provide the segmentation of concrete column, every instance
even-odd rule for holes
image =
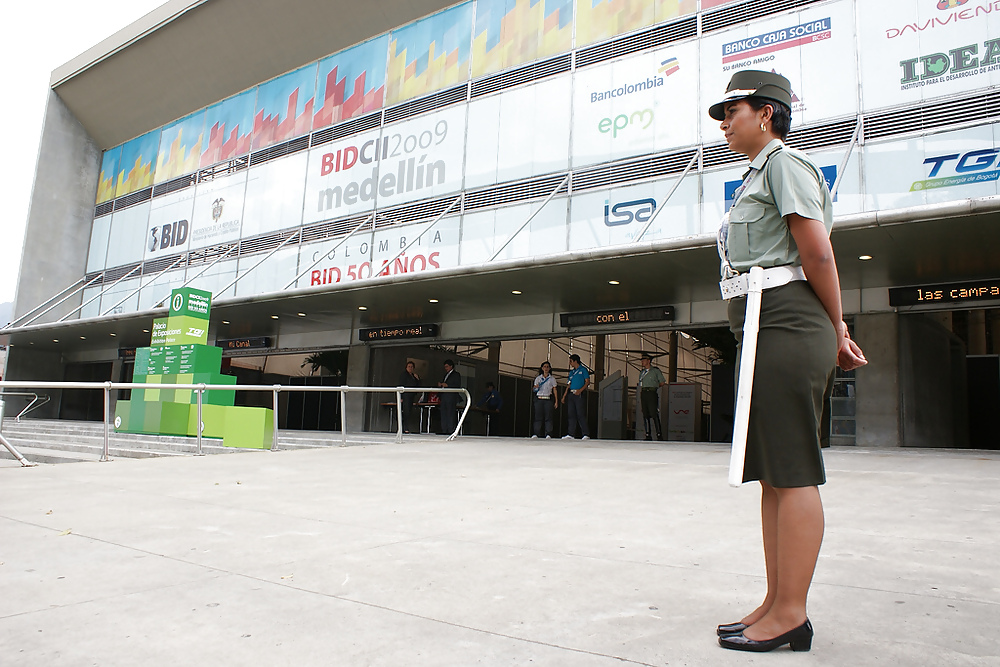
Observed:
[[[14,302],[13,317],[18,317],[32,310],[85,275],[101,158],[101,152],[74,115],[54,92],[50,90],[45,113],[22,253],[20,274]],[[79,295],[43,317],[41,321],[54,321],[83,302]]]
[[[591,387],[596,390],[600,382],[604,379],[606,372],[606,359],[607,335],[595,335],[594,356],[594,376],[591,381]]]
[[[855,315],[854,337],[870,363],[856,371],[856,422],[857,428],[856,445],[863,447],[901,447],[900,423],[901,407],[899,379],[899,360],[898,315],[894,313]]]
[[[370,372],[371,350],[369,346],[362,344],[352,345],[349,351],[346,379],[346,384],[350,386],[366,386],[370,384],[369,377]],[[358,392],[348,394],[346,400],[346,419],[349,433],[369,429],[366,406],[368,402],[368,395]]]
[[[669,335],[669,368],[667,381],[670,383],[677,383],[678,358],[678,335],[676,331],[671,331]]]
[[[984,310],[971,310],[968,314],[968,328],[967,355],[983,355],[987,354],[987,338],[986,331],[987,325],[986,316],[987,312]]]

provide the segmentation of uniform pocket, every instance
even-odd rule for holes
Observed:
[[[750,240],[750,225],[763,219],[765,212],[765,207],[759,204],[747,202],[734,207],[730,213],[728,237],[728,247],[729,259],[734,265],[752,262],[755,257],[751,255]]]

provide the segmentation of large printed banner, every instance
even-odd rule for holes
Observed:
[[[697,8],[695,0],[577,0],[577,9],[576,46],[579,47],[653,24],[695,12]]]
[[[703,141],[714,142],[722,138],[718,124],[707,117],[708,106],[722,98],[733,72],[745,69],[772,70],[789,78],[792,88],[793,126],[811,124],[827,119],[857,113],[857,73],[853,3],[849,0],[842,0],[761,21],[757,21],[705,37],[701,41]]]
[[[1000,82],[1000,4],[995,0],[879,0],[879,2],[858,2],[862,74],[862,88],[865,110],[871,110],[995,86]]]
[[[699,181],[689,175],[668,200],[667,196],[677,181],[677,176],[627,187],[584,193],[572,196],[569,236],[569,251],[692,236],[700,233]],[[655,212],[661,208],[662,212],[654,217]]]
[[[469,106],[466,154],[465,188],[474,188],[564,170],[569,167],[570,125],[567,114],[556,112],[571,107],[572,77],[567,74],[532,85],[514,88],[501,95],[486,96],[473,101]]]
[[[570,50],[572,45],[573,13],[573,0],[479,0],[476,4],[475,30],[472,48],[472,74],[474,78]]]
[[[313,128],[318,129],[381,108],[385,97],[385,75],[388,44],[388,33],[353,47],[324,59],[319,62],[315,115],[313,119]]]
[[[120,197],[153,185],[154,165],[161,133],[159,128],[146,134],[129,141],[123,145],[116,179],[115,198]]]
[[[573,168],[630,156],[648,154],[697,143],[698,116],[703,113],[693,101],[697,100],[698,68],[697,44],[689,42],[578,71],[576,78],[573,109],[574,126],[572,156]]]
[[[865,148],[867,187],[866,210],[881,210],[997,195],[1000,176],[1000,123],[910,139],[868,144]]]
[[[199,183],[196,190],[190,230],[190,249],[197,249],[234,241],[240,239],[248,171],[244,170],[234,174]]]
[[[469,61],[471,48],[473,3],[470,1],[417,21],[391,32],[389,49],[386,103],[392,104],[466,81],[469,75]]]
[[[462,221],[460,261],[463,266],[489,263],[495,254],[499,261],[528,257],[538,257],[566,252],[567,246],[567,225],[568,199],[564,197],[552,198],[543,208],[541,201],[466,214]],[[530,218],[530,222],[525,228],[524,223]]]
[[[357,135],[345,140],[324,145],[311,150],[306,184],[303,221],[307,223],[337,218],[358,212],[372,210],[376,205],[383,207],[459,191],[462,184],[466,111],[463,105],[384,127],[382,132],[373,131]]]
[[[295,228],[302,223],[304,189],[307,173],[308,154],[303,152],[251,167],[248,172],[241,237],[248,238],[261,234]]]
[[[252,150],[258,150],[309,133],[313,123],[313,110],[317,72],[317,62],[297,70],[290,72],[258,86],[252,144]]]
[[[117,175],[117,169],[118,163],[121,157],[122,145],[103,152],[101,169],[99,177],[96,200],[97,204],[114,199],[116,190],[115,179]]]
[[[257,90],[255,87],[211,106],[205,110],[205,126],[208,137],[200,161],[200,167],[206,167],[250,152],[252,135],[254,110]]]
[[[302,246],[299,255],[299,272],[309,270],[297,283],[298,288],[347,283],[376,276],[386,276],[410,273],[417,273],[458,266],[461,219],[458,215],[442,218],[431,228],[431,221],[399,226],[375,232],[355,234],[342,243],[342,239],[334,239]]]
[[[196,171],[199,167],[203,147],[205,112],[202,110],[164,127],[161,134],[159,149],[157,156],[154,182],[159,183]]]

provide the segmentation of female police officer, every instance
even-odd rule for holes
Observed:
[[[806,599],[823,537],[824,519],[818,486],[826,481],[819,442],[821,415],[832,386],[835,363],[848,370],[867,363],[860,349],[851,341],[842,318],[839,279],[829,236],[832,226],[832,200],[820,170],[804,154],[783,146],[789,129],[791,95],[789,81],[776,73],[746,70],[734,73],[723,100],[710,108],[709,115],[720,122],[731,150],[750,157],[750,169],[719,232],[724,292],[728,292],[730,328],[741,341],[746,305],[746,272],[755,265],[765,269],[757,351],[743,481],[759,481],[762,487],[761,514],[768,591],[761,605],[737,623],[722,625],[717,629],[721,646],[737,650],[768,651],[788,643],[793,650],[810,650],[813,629],[806,615]]]

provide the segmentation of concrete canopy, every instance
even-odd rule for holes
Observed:
[[[293,4],[268,0],[172,0],[54,71],[50,84],[102,151],[269,79],[456,3],[445,0],[296,0]]]

